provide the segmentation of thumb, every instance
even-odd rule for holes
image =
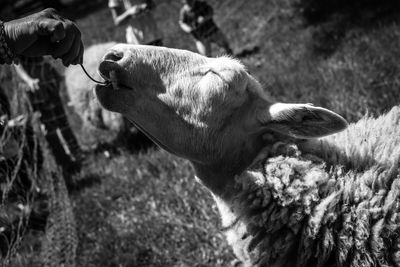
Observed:
[[[53,42],[57,42],[65,38],[66,34],[64,23],[61,21],[50,18],[46,18],[39,21],[38,24],[39,35],[44,35],[49,36],[51,41]]]

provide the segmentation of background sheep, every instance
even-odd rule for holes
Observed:
[[[218,205],[227,239],[232,246],[237,257],[247,266],[400,266],[398,233],[399,229],[398,211],[399,207],[400,109],[396,107],[386,115],[377,119],[365,118],[342,133],[321,139],[316,138],[336,133],[347,127],[347,123],[338,115],[328,110],[308,105],[274,103],[262,89],[260,84],[248,74],[240,63],[228,58],[206,58],[186,51],[140,46],[117,45],[105,55],[105,59],[100,65],[100,71],[112,80],[113,86],[97,86],[96,94],[101,104],[107,109],[122,113],[142,129],[158,144],[170,152],[190,160],[200,181],[211,191]],[[116,74],[109,77],[112,70]]]

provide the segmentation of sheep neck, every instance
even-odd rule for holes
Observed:
[[[399,131],[399,109],[395,108],[388,115],[375,119],[366,118],[354,125],[350,125],[349,130],[317,140],[297,141],[295,146],[289,143],[267,146],[247,169],[241,173],[230,177],[229,194],[222,195],[214,192],[214,197],[219,208],[226,237],[238,258],[247,266],[375,266],[377,262],[389,266],[399,263],[398,249],[399,245],[400,206]],[[299,171],[306,165],[307,173]]]
[[[327,168],[325,162],[312,154],[302,155],[296,145],[281,143],[277,143],[263,150],[250,167],[239,175],[235,175],[229,188],[224,196],[213,194],[221,215],[222,223],[228,241],[232,246],[236,255],[251,266],[260,261],[277,264],[277,266],[289,266],[287,260],[296,260],[288,255],[301,247],[298,242],[306,243],[318,234],[324,213],[328,206],[334,210],[341,193],[335,192],[336,177],[340,174],[341,168],[335,169]],[[313,232],[305,241],[301,237],[303,221],[312,217],[316,226],[311,228]],[[331,218],[333,222],[337,218]]]
[[[339,255],[342,264],[346,265],[346,261],[357,261],[357,257],[369,251],[371,244],[378,248],[373,252],[375,258],[383,258],[380,248],[388,246],[382,238],[385,233],[382,224],[385,217],[396,228],[400,219],[397,215],[400,205],[398,200],[400,183],[397,169],[383,163],[363,164],[363,168],[355,168],[355,163],[347,160],[348,156],[342,149],[329,140],[318,140],[318,149],[322,147],[330,152],[328,158],[322,153],[315,155],[307,144],[277,143],[263,151],[246,171],[234,177],[231,189],[230,198],[214,196],[220,212],[225,234],[236,255],[244,262],[245,266],[332,266]],[[374,229],[373,236],[369,235],[370,224]]]

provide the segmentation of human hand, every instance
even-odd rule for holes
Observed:
[[[137,5],[132,6],[131,8],[129,8],[127,12],[131,15],[134,16],[138,15],[141,11],[141,8]]]
[[[19,127],[25,125],[28,119],[27,116],[23,115],[20,115],[12,119],[7,122],[8,127]]]
[[[28,83],[28,85],[27,89],[32,92],[34,92],[38,90],[39,90],[39,82],[40,80],[36,78],[35,78],[28,80],[27,85]]]
[[[21,55],[29,57],[36,56],[50,55],[55,58],[60,58],[65,66],[82,63],[83,59],[84,48],[81,39],[81,33],[75,24],[71,21],[62,17],[53,9],[47,9],[29,16],[7,22],[4,23],[7,44],[16,55]]]

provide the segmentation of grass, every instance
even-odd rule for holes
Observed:
[[[367,2],[359,12],[355,12],[354,5],[336,7],[334,12],[318,17],[306,8],[324,6],[312,1],[300,1],[226,0],[213,3],[216,22],[226,34],[237,54],[247,49],[259,48],[241,59],[251,73],[270,91],[274,98],[284,102],[304,102],[327,107],[342,115],[350,121],[356,121],[367,113],[374,115],[382,114],[400,102],[400,81],[398,61],[400,54],[398,43],[400,35],[398,9],[394,8],[387,12],[372,8]],[[135,153],[130,153],[120,146],[110,157],[103,153],[92,153],[88,157],[86,166],[77,179],[77,185],[71,196],[77,222],[79,239],[78,256],[78,266],[229,266],[234,257],[221,234],[216,209],[207,190],[195,182],[193,170],[189,163],[154,147]],[[194,50],[195,46],[190,37],[180,30],[177,21],[181,3],[177,0],[163,0],[158,3],[156,17],[163,32],[165,46]],[[77,21],[82,30],[85,46],[113,40],[124,41],[124,28],[114,29],[108,9],[102,9]],[[82,142],[86,144],[95,134],[83,131],[75,117],[71,117]]]
[[[206,190],[195,183],[191,166],[185,161],[157,149],[151,149],[133,156],[124,151],[119,156],[108,158],[101,154],[95,155],[91,164],[87,169],[89,176],[99,172],[99,166],[105,166],[100,172],[102,176],[96,176],[98,180],[96,186],[80,190],[78,194],[71,196],[74,200],[77,219],[77,224],[81,226],[80,237],[79,261],[82,266],[137,266],[213,266],[228,262],[232,258],[226,245],[219,245],[223,243],[222,235],[218,232],[219,224],[216,215],[216,210]]]

